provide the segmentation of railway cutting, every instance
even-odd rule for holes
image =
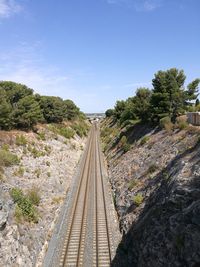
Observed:
[[[74,182],[70,192],[67,197],[50,243],[43,266],[45,267],[56,266],[62,267],[67,266],[91,266],[106,267],[110,266],[115,250],[115,242],[113,232],[114,232],[113,223],[117,223],[110,195],[108,183],[106,179],[106,174],[103,161],[99,143],[99,135],[98,124],[94,123],[90,132],[85,150],[81,159],[75,175]]]

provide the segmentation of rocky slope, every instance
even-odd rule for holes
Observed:
[[[76,137],[70,140],[56,134],[46,128],[40,127],[38,133],[26,133],[17,131],[7,132],[0,131],[0,147],[6,147],[11,152],[18,156],[20,160],[19,165],[12,166],[4,168],[4,174],[1,174],[0,185],[0,266],[27,266],[40,266],[47,248],[48,241],[50,237],[64,199],[70,185],[74,170],[81,154],[85,143],[85,138]],[[13,201],[10,195],[11,188],[21,188],[25,194],[29,190],[33,190],[39,194],[40,198],[40,203],[37,208],[39,215],[38,223],[32,223],[25,220],[17,220],[16,211],[16,205]],[[18,141],[16,137],[20,137]]]
[[[113,141],[108,145],[106,153],[108,161],[110,181],[112,185],[116,208],[119,218],[121,231],[124,234],[121,243],[119,244],[116,256],[112,263],[112,266],[136,266],[140,267],[165,266],[192,266],[200,266],[200,157],[200,129],[191,126],[184,130],[176,130],[170,133],[164,130],[160,131],[146,127],[135,125],[129,132],[128,140],[132,143],[131,148],[127,153],[123,153],[117,138],[112,138]],[[108,121],[106,127],[110,125]]]

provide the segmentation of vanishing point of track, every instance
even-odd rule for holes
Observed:
[[[100,152],[97,124],[94,124],[91,130],[85,153],[83,158],[76,192],[73,197],[73,204],[71,205],[64,239],[58,253],[60,254],[58,266],[92,266],[105,267],[110,266],[111,258],[111,244],[108,221],[107,217],[106,202],[102,169],[101,153]]]

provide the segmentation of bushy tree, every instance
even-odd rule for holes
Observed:
[[[195,80],[188,84],[187,89],[187,91],[185,93],[185,104],[189,106],[193,105],[193,103],[195,100],[199,100],[197,98],[199,94],[198,92],[199,88],[200,79],[195,79]]]
[[[108,111],[107,109],[105,113],[106,117],[110,117],[114,115],[114,110],[112,109],[108,109]]]
[[[122,113],[125,109],[126,105],[125,101],[121,100],[120,102],[119,99],[116,103],[114,110],[114,117],[115,115],[116,119],[120,119]]]
[[[131,120],[135,120],[137,117],[135,112],[135,108],[134,99],[135,98],[131,97],[129,98],[124,102],[125,104],[123,111],[121,112],[120,121],[121,124],[126,121]]]
[[[29,88],[25,85],[9,81],[0,81],[0,88],[4,90],[5,90],[7,97],[8,100],[13,107],[15,106],[15,105],[18,101],[26,96],[31,95],[33,95],[33,90]]]
[[[64,112],[63,101],[61,98],[52,96],[41,96],[40,102],[40,106],[43,114],[44,119],[49,123],[55,122],[53,123],[59,123],[63,121],[64,117]]]
[[[172,121],[175,121],[176,117],[183,112],[184,108],[184,88],[183,88],[186,77],[183,70],[178,71],[175,67],[166,71],[160,71],[155,74],[155,78],[152,80],[153,88],[151,99],[151,109],[153,116],[153,120],[158,121],[162,118],[168,116],[170,117]]]
[[[34,96],[32,95],[28,95],[18,101],[17,105],[14,111],[13,112],[14,123],[15,127],[20,128],[25,128],[29,129],[30,128],[38,122],[43,120],[43,116],[38,102],[36,101]]]
[[[66,119],[71,120],[77,118],[80,113],[80,111],[78,107],[76,106],[72,100],[66,99],[68,100],[64,100],[63,102],[63,106],[65,117]]]
[[[149,120],[150,118],[150,104],[151,94],[151,90],[147,88],[138,88],[136,92],[136,96],[134,98],[134,111],[137,117],[143,122],[145,122]]]
[[[2,89],[0,87],[0,129],[5,129],[7,130],[12,128],[12,115],[11,117],[12,108],[11,104],[7,101],[6,92]]]

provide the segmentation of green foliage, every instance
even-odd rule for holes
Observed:
[[[30,153],[31,153],[34,158],[36,158],[40,157],[45,156],[45,152],[38,150],[34,147],[33,148],[30,146],[29,145],[28,149]]]
[[[3,144],[2,146],[2,150],[9,151],[9,145],[7,144]]]
[[[150,165],[148,169],[148,173],[152,173],[151,174],[155,172],[158,168],[158,166],[154,164]]]
[[[134,204],[137,206],[140,206],[142,203],[144,198],[142,194],[141,193],[139,193],[137,194],[133,197]]]
[[[155,78],[152,80],[153,88],[151,100],[151,107],[153,119],[158,122],[162,118],[168,116],[174,122],[177,116],[183,112],[184,108],[184,90],[183,88],[186,77],[183,70],[178,70],[173,68],[166,71],[159,71],[155,74]]]
[[[170,118],[169,117],[165,117],[161,119],[160,119],[159,123],[161,128],[164,129],[169,133],[173,130],[174,126],[174,124],[172,123]]]
[[[122,136],[119,142],[120,147],[122,148],[124,152],[125,152],[129,151],[131,146],[130,145],[127,141],[127,137],[125,136],[126,135]]]
[[[19,202],[23,197],[23,191],[21,189],[17,188],[12,188],[10,193],[12,198],[14,202]]]
[[[84,114],[80,112],[79,108],[70,100],[64,100],[58,97],[50,96],[41,96],[38,94],[33,95],[33,90],[24,85],[12,82],[6,81],[0,81],[0,129],[9,130],[14,128],[31,129],[37,122],[59,123],[66,119],[66,120],[70,120],[74,119],[79,118],[85,119]]]
[[[58,132],[58,133],[68,139],[72,138],[72,136],[73,138],[75,133],[73,129],[65,127],[61,127]]]
[[[137,89],[135,98],[134,99],[134,111],[136,115],[142,122],[146,122],[146,121],[150,120],[151,113],[150,112],[150,106],[151,92],[152,91],[147,88],[141,88]]]
[[[35,187],[34,187],[32,188],[28,191],[27,196],[33,205],[34,205],[38,206],[40,202],[41,196],[40,198],[39,189]]]
[[[120,125],[124,127],[131,120],[139,120],[143,123],[150,122],[154,124],[154,125],[158,125],[161,119],[165,117],[169,117],[171,122],[175,123],[177,117],[189,110],[190,111],[195,111],[200,110],[199,100],[197,100],[199,87],[200,79],[196,79],[189,84],[185,90],[184,84],[186,77],[183,70],[179,70],[175,68],[170,69],[165,71],[158,71],[155,75],[152,81],[153,87],[152,91],[147,88],[140,88],[136,91],[136,95],[125,100],[117,101],[114,108],[114,111],[108,109],[106,117],[113,117]],[[196,101],[196,109],[195,106],[195,99]]]
[[[114,115],[114,110],[112,109],[108,109],[105,113],[106,117],[110,117]]]
[[[0,166],[6,166],[6,167],[19,164],[20,161],[18,157],[16,157],[18,156],[10,152],[3,149],[0,149]]]
[[[145,144],[149,141],[149,136],[145,136],[141,139],[140,144],[140,145],[144,145]]]
[[[25,146],[27,144],[27,140],[25,136],[23,135],[17,135],[16,138],[16,142],[15,142],[17,146]]]
[[[6,94],[5,90],[2,90],[1,87],[1,82],[0,85],[0,129],[3,129],[8,130],[12,128],[12,122],[11,117],[12,107],[8,100],[6,98]]]
[[[76,132],[76,134],[80,136],[80,137],[87,136],[87,135],[89,128],[87,124],[83,121],[79,121],[81,122],[78,122],[72,125],[72,129]]]
[[[187,123],[186,118],[178,117],[180,118],[177,118],[176,122],[177,120],[177,125],[180,130],[183,130],[187,128],[188,126],[188,121]]]
[[[63,121],[63,116],[64,112],[63,105],[63,101],[62,99],[58,97],[48,96],[41,96],[40,99],[40,105],[45,121],[47,121],[49,123],[59,123]]]
[[[195,100],[197,101],[196,104],[198,104],[197,98],[199,94],[198,94],[200,79],[195,79],[195,80],[188,84],[187,89],[187,91],[185,93],[185,99],[186,105],[191,105],[192,103],[191,101]]]
[[[36,208],[35,205],[39,205],[40,199],[40,197],[37,189],[33,188],[32,189],[28,191],[27,195],[24,195],[23,191],[21,189],[17,188],[12,188],[10,192],[10,194],[14,202],[16,203],[15,216],[18,222],[23,218],[28,221],[31,222],[37,223],[38,221],[38,213]]]
[[[46,132],[38,132],[37,135],[38,135],[37,138],[38,140],[42,140],[45,141],[46,140],[45,133]]]
[[[75,105],[73,101],[68,99],[69,100],[64,100],[63,102],[63,106],[65,117],[66,119],[71,120],[75,119],[79,117],[83,119],[85,119],[84,114],[80,112],[79,108]]]
[[[128,184],[128,189],[131,190],[139,184],[139,181],[135,179],[132,179]]]
[[[17,105],[13,112],[14,120],[14,124],[16,128],[22,128],[29,129],[33,127],[37,122],[39,122],[43,120],[43,116],[41,111],[40,106],[38,102],[36,102],[35,97],[32,95],[28,96],[26,96],[18,101]]]

